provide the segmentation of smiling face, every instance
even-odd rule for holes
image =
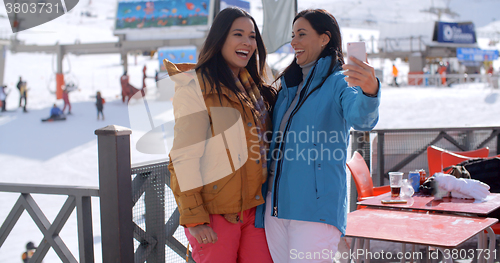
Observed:
[[[221,52],[227,64],[237,77],[240,70],[246,66],[251,57],[254,53],[257,47],[255,27],[251,19],[246,17],[240,17],[235,19],[230,29],[223,46]]]
[[[328,44],[329,40],[328,35],[324,34],[320,35],[316,32],[307,19],[300,17],[295,22],[293,25],[292,38],[291,44],[294,50],[296,55],[296,63],[299,65],[305,65],[314,61],[316,61],[326,45]]]

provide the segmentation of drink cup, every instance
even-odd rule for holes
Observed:
[[[403,176],[403,172],[389,172],[390,183],[391,193],[391,197],[399,197],[401,192],[402,180]]]

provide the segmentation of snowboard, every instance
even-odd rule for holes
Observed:
[[[42,119],[41,121],[44,122],[62,121],[65,121],[66,119],[66,118],[64,115],[63,117],[51,118]]]

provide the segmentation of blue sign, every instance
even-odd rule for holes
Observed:
[[[186,46],[184,47],[171,47],[159,48],[157,52],[158,52],[158,57],[160,68],[160,72],[165,72],[166,70],[163,61],[165,58],[174,63],[196,63],[197,59],[196,54],[196,47]]]
[[[238,7],[248,12],[250,12],[250,4],[248,1],[238,0],[221,0],[220,4],[221,8],[220,9],[222,10],[228,7]]]
[[[290,43],[286,43],[273,53],[284,54],[294,54],[295,52]]]
[[[466,23],[457,23],[437,22],[437,42],[449,43],[468,44],[472,44],[476,43],[476,35],[474,26],[472,22]]]
[[[457,57],[459,61],[492,61],[498,59],[499,55],[499,51],[497,50],[484,50],[476,48],[457,48]]]

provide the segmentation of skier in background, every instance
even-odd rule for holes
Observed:
[[[78,88],[72,83],[70,83],[66,85],[63,91],[62,97],[64,102],[64,105],[62,110],[63,114],[67,105],[68,107],[68,115],[71,115],[71,104],[69,100],[69,92],[76,90]]]
[[[146,65],[144,65],[143,70],[143,84],[142,88],[144,89],[146,86],[145,81],[147,77],[146,74]]]
[[[37,247],[35,247],[33,242],[28,242],[26,245],[26,250],[22,255],[22,257],[23,263],[27,263],[31,258],[35,252],[35,249],[36,251]]]
[[[105,101],[102,97],[100,91],[97,91],[96,96],[96,100],[97,116],[97,120],[99,120],[99,114],[101,114],[102,118],[102,120],[104,120],[103,107],[103,103],[104,105]]]
[[[51,109],[50,114],[50,118],[53,119],[57,119],[63,116],[64,115],[62,110],[60,108],[59,109],[55,103],[54,103],[52,108]]]
[[[23,112],[28,112],[27,109],[27,91],[28,91],[27,87],[27,83],[24,81],[23,80],[20,84],[20,88],[19,89],[21,97],[20,98],[20,103],[19,107],[21,107],[21,102],[24,98]]]
[[[398,70],[397,68],[393,63],[392,68],[393,66],[392,72],[394,81],[393,79],[393,85],[397,87],[399,87],[399,84],[397,82]]]
[[[8,94],[8,92],[6,90],[7,85],[4,85],[0,86],[0,98],[1,108],[1,112],[5,112],[6,110],[6,98]]]

